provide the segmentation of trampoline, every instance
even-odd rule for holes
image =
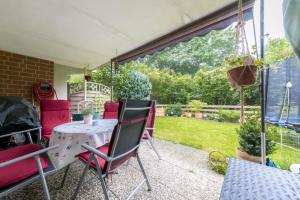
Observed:
[[[300,63],[297,58],[293,57],[278,63],[276,63],[268,68],[266,71],[266,80],[265,87],[266,97],[266,113],[265,118],[267,123],[273,124],[282,127],[286,127],[294,130],[300,134],[300,89],[299,85],[300,81]]]

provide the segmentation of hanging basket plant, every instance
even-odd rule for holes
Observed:
[[[90,70],[86,67],[84,69],[84,79],[89,82],[90,81],[92,80],[92,71]]]
[[[227,77],[230,83],[231,87],[235,88],[246,87],[253,85],[254,85],[256,81],[257,71],[258,68],[253,57],[251,55],[247,55],[245,56],[241,56],[234,58],[227,58],[226,60],[227,64],[232,67],[227,71]]]
[[[238,21],[236,27],[236,43],[235,50],[236,48],[235,54],[225,59],[225,65],[228,67],[227,76],[230,83],[231,87],[236,88],[242,88],[247,87],[253,85],[256,81],[257,67],[255,59],[250,53],[244,27],[245,23],[244,24],[242,5],[242,0],[239,0],[238,5]]]

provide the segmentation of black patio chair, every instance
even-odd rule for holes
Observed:
[[[39,131],[40,134],[40,128],[34,128],[26,130],[3,135],[0,136],[0,140],[5,137],[10,137],[14,135],[21,134],[27,134],[27,135],[31,144],[27,144],[13,147],[0,151],[0,198],[6,196],[11,193],[28,185],[35,181],[40,180],[43,186],[44,194],[45,199],[49,200],[50,196],[45,177],[49,175],[54,173],[56,169],[49,158],[47,152],[58,147],[57,145],[43,149],[40,145],[34,144],[30,134],[35,131]]]
[[[114,128],[111,140],[109,144],[100,147],[96,149],[86,144],[82,145],[87,151],[78,156],[81,161],[85,163],[85,167],[73,197],[75,200],[88,169],[93,170],[99,177],[105,198],[107,200],[109,199],[107,181],[108,175],[112,174],[118,167],[134,156],[137,160],[143,175],[144,179],[129,195],[128,199],[130,199],[139,188],[146,182],[149,191],[151,191],[151,187],[150,185],[138,154],[140,143],[143,136],[152,102],[150,101],[124,100],[121,100],[120,103],[118,115],[118,123]],[[114,194],[114,192],[110,191]]]

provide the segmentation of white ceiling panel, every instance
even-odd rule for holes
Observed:
[[[119,55],[120,54],[127,52],[150,41],[168,33],[184,25],[209,14],[235,1],[233,0],[220,0],[216,1],[208,0],[87,0],[8,0],[10,1],[0,0],[0,49],[17,53],[51,60],[59,64],[68,65],[76,67],[84,67],[88,65],[92,68],[107,62],[112,58],[116,56],[116,48]]]

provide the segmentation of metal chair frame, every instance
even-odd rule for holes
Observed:
[[[0,163],[0,170],[2,169],[1,168],[18,162],[29,158],[33,158],[35,159],[38,170],[39,173],[28,178],[22,181],[6,188],[0,190],[0,198],[8,195],[8,194],[20,189],[40,179],[41,182],[43,187],[44,195],[45,199],[50,200],[50,196],[48,188],[45,177],[56,172],[56,168],[52,163],[46,153],[51,150],[58,148],[58,145],[56,145],[28,154]],[[37,127],[39,128],[35,128],[22,131],[15,132],[0,136],[0,138],[2,138],[12,136],[21,133],[26,133],[28,137],[31,144],[33,144],[33,141],[30,133],[33,131],[38,130],[39,132],[38,137],[38,141],[40,141],[41,135],[41,127]],[[47,158],[48,164],[48,168],[44,170],[43,170],[40,158],[41,154]]]
[[[104,195],[105,199],[109,200],[108,190],[112,192],[116,197],[116,194],[108,188],[107,182],[106,180],[109,174],[110,174],[119,167],[119,166],[113,170],[110,170],[113,161],[119,160],[119,159],[124,157],[136,151],[136,157],[142,173],[144,178],[142,182],[140,182],[138,186],[130,193],[127,199],[130,199],[142,185],[146,182],[149,191],[151,191],[151,187],[141,161],[138,154],[138,149],[140,145],[146,125],[146,119],[143,126],[143,131],[140,135],[139,141],[137,145],[133,147],[128,151],[118,156],[114,156],[120,133],[122,126],[123,118],[126,111],[140,111],[147,110],[147,118],[151,107],[126,108],[127,101],[125,100],[119,116],[119,121],[116,128],[116,137],[113,143],[112,150],[110,156],[106,155],[94,148],[86,144],[83,144],[82,147],[89,151],[91,154],[84,169],[83,173],[81,177],[72,199],[76,199],[78,193],[83,182],[88,169],[95,171],[99,178]],[[103,159],[108,163],[105,171],[103,172],[100,167],[95,155]],[[96,166],[96,169],[90,166],[93,160]]]

